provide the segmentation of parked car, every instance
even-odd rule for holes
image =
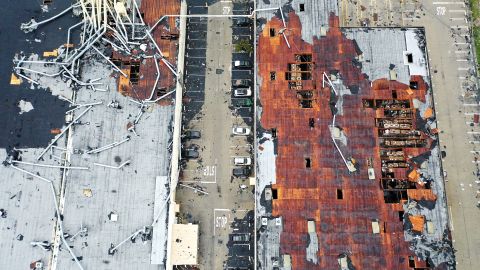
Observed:
[[[250,241],[250,233],[244,233],[240,234],[232,234],[231,236],[231,240],[234,242],[246,242]]]
[[[234,168],[232,171],[233,176],[244,179],[249,177],[251,173],[251,171],[249,167],[243,167],[241,168]]]
[[[235,23],[237,27],[238,26],[248,26],[252,24],[252,20],[248,18],[244,17],[241,17],[237,18]]]
[[[250,80],[246,79],[237,79],[232,82],[232,86],[235,87],[250,87],[251,85],[251,84]]]
[[[234,165],[242,166],[246,166],[251,165],[251,161],[252,162],[250,157],[235,157],[234,160]]]
[[[197,139],[201,138],[201,134],[200,131],[190,130],[188,131],[186,131],[183,136],[186,139]]]
[[[235,98],[237,99],[232,99],[232,105],[236,107],[251,107],[253,104],[252,100],[248,98]]]
[[[234,90],[234,96],[237,97],[247,97],[251,96],[252,92],[250,88],[238,88]]]
[[[249,135],[251,131],[250,128],[246,127],[241,127],[235,126],[234,128],[233,126],[232,133],[235,135],[241,135],[245,136]]]
[[[251,68],[252,66],[251,62],[247,60],[238,60],[234,61],[234,67],[239,68]]]
[[[199,145],[195,144],[191,144],[189,145],[185,147],[183,147],[187,150],[198,150],[200,148]]]
[[[187,159],[197,159],[199,156],[199,152],[193,149],[188,149],[190,150],[186,150],[182,151],[182,158]]]

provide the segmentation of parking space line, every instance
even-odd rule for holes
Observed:
[[[451,13],[464,13],[466,16],[466,10],[447,10]]]
[[[187,76],[194,76],[205,77],[205,75],[195,74],[186,73]]]
[[[203,181],[187,180],[182,180],[178,182],[183,183],[195,183],[200,184],[198,183],[203,184],[216,184],[216,182],[212,181]]]
[[[463,5],[461,6],[465,7],[465,3],[463,2],[433,2],[433,5]]]
[[[457,62],[467,62],[470,60],[466,59],[456,59]]]

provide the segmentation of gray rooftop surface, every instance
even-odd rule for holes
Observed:
[[[313,1],[295,0],[258,0],[256,9],[277,8],[282,7],[284,14],[284,16],[287,20],[287,13],[293,9],[297,15],[299,15],[302,26],[302,38],[309,43],[313,42],[313,36],[320,37],[321,35],[322,26],[326,30],[329,25],[329,18],[332,13],[338,16],[339,12],[338,4],[338,0],[317,0]],[[256,15],[260,18],[264,18],[270,20],[275,14],[271,11],[261,11]],[[304,4],[304,11],[300,11],[300,4]]]
[[[394,64],[397,75],[397,80],[404,83],[408,83],[410,79],[410,74],[408,66],[404,64],[404,52],[407,51],[406,40],[405,35],[406,31],[399,28],[364,29],[354,28],[344,28],[342,31],[348,39],[355,40],[363,54],[362,65],[362,72],[368,75],[370,81],[382,78],[389,78],[389,66]]]
[[[75,239],[77,249],[82,246],[81,242],[87,242],[89,247],[81,249],[84,267],[90,269],[101,266],[113,269],[158,269],[158,266],[150,265],[151,242],[143,243],[138,237],[135,244],[128,242],[120,248],[114,256],[106,254],[112,243],[117,244],[142,227],[152,223],[155,197],[155,177],[167,175],[169,164],[168,144],[171,139],[170,125],[173,115],[173,106],[160,106],[152,103],[146,110],[136,127],[137,136],[127,130],[127,122],[133,122],[139,110],[139,106],[114,90],[107,92],[78,91],[77,103],[89,103],[99,101],[105,102],[96,106],[82,118],[82,122],[91,124],[77,127],[73,134],[73,149],[85,150],[89,148],[97,148],[130,136],[131,140],[116,147],[97,154],[81,154],[72,156],[72,164],[91,167],[89,171],[70,171],[67,181],[64,221],[65,227],[73,231],[79,230],[81,224],[89,228],[88,237]],[[74,267],[69,254],[63,253],[59,260],[58,269],[65,269]],[[94,166],[92,162],[117,166],[129,160],[130,164],[120,169],[116,169]],[[112,100],[118,101],[122,109],[117,109],[105,106]],[[118,222],[113,222],[108,219],[108,215],[112,210],[118,214]],[[91,198],[85,197],[82,192],[87,187],[94,193]],[[113,78],[109,78],[110,89],[115,89],[115,82]],[[96,66],[94,77],[102,66]],[[108,74],[107,70],[99,74]]]
[[[82,117],[74,127],[71,139],[71,166],[89,167],[89,170],[69,170],[64,180],[65,192],[63,219],[64,231],[72,235],[78,232],[82,226],[88,228],[88,235],[83,237],[79,236],[72,241],[68,240],[75,254],[81,258],[80,262],[85,269],[162,269],[162,265],[151,265],[152,240],[143,242],[138,236],[135,243],[128,241],[118,249],[114,256],[107,254],[112,243],[116,245],[144,226],[152,225],[154,217],[155,192],[157,176],[167,176],[170,162],[168,146],[172,138],[173,105],[165,106],[150,103],[136,126],[136,132],[139,136],[127,130],[127,124],[134,121],[139,111],[138,105],[116,91],[115,79],[110,76],[111,70],[107,64],[89,62],[84,79],[102,77],[103,89],[108,83],[110,91],[106,92],[94,91],[84,88],[77,91],[76,104],[83,104],[102,101],[104,104],[96,105]],[[0,208],[7,210],[7,218],[0,220],[0,243],[1,269],[25,269],[32,261],[41,260],[47,265],[51,253],[30,245],[31,241],[53,241],[55,213],[52,194],[48,183],[8,167],[1,166],[0,173],[9,181],[2,181],[2,195],[0,195]],[[21,164],[18,166],[33,173],[54,181],[58,198],[62,176],[61,168],[42,168]],[[58,258],[57,269],[74,269],[78,267],[62,244]],[[155,228],[160,249],[166,246],[166,222],[161,220]],[[115,141],[121,141],[130,135],[130,140],[118,146],[96,154],[85,154],[87,150],[107,145]],[[22,150],[22,161],[37,163],[36,158],[43,149]],[[38,163],[62,165],[52,157],[61,155],[61,150],[56,149],[52,156],[50,149]],[[129,160],[130,164],[118,169],[95,166],[94,163],[117,166]],[[118,221],[109,221],[108,214],[112,211],[118,214]],[[118,101],[120,109],[105,106],[113,100]],[[62,137],[56,145],[66,147],[66,137]],[[87,188],[92,191],[92,197],[86,197],[84,192]],[[15,240],[18,234],[24,234],[23,241]],[[74,113],[77,115],[86,109],[81,107]],[[1,150],[2,160],[6,158],[6,152]],[[163,199],[157,204],[164,205]],[[158,237],[163,233],[165,237]]]

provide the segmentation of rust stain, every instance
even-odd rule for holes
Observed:
[[[409,258],[416,258],[404,238],[403,223],[399,217],[403,212],[403,205],[410,196],[414,199],[436,200],[435,195],[425,186],[410,181],[419,178],[409,157],[415,157],[428,151],[433,141],[417,125],[418,112],[413,106],[413,98],[424,102],[428,87],[421,76],[412,76],[410,80],[416,82],[417,86],[414,90],[404,83],[382,79],[370,83],[366,76],[352,60],[358,56],[354,42],[346,38],[340,30],[338,17],[331,15],[327,35],[308,44],[301,39],[301,24],[298,16],[291,11],[286,34],[291,45],[290,50],[281,36],[271,37],[269,32],[272,27],[276,33],[283,28],[282,21],[275,17],[266,24],[258,42],[258,69],[261,77],[260,100],[262,107],[261,126],[266,129],[276,129],[278,155],[276,159],[276,183],[272,188],[278,193],[272,204],[272,216],[283,216],[280,253],[292,255],[292,269],[338,269],[338,256],[347,252],[356,269],[409,269]],[[333,115],[331,109],[331,92],[329,88],[322,88],[322,76],[324,72],[328,74],[340,74],[344,84],[355,93],[343,97],[343,115],[337,115],[336,122],[348,139],[348,148],[356,162],[357,172],[350,174],[332,142],[329,128]],[[307,228],[305,224],[306,219],[314,220],[319,240],[318,265],[306,261],[306,248],[308,244]],[[384,226],[379,235],[371,232],[371,221],[377,219]],[[367,171],[372,167],[377,179],[369,181]],[[343,191],[343,198],[338,199],[337,190]],[[309,158],[310,167],[306,168],[305,160]],[[276,75],[275,80],[271,80],[273,71]],[[311,118],[314,122],[314,127],[310,126]]]

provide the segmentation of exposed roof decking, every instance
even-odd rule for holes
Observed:
[[[383,109],[363,108],[363,99],[409,100],[414,119],[421,118],[425,105],[428,87],[421,77],[406,77],[406,83],[414,79],[418,84],[418,90],[409,90],[408,84],[378,80],[371,84],[358,61],[358,49],[355,43],[343,35],[338,26],[338,19],[333,13],[330,19],[330,27],[326,36],[318,39],[313,38],[313,45],[303,41],[301,18],[292,12],[289,16],[287,36],[292,48],[288,49],[282,36],[269,37],[269,28],[279,29],[283,27],[281,20],[275,17],[265,25],[259,36],[257,52],[257,75],[261,82],[259,95],[262,108],[261,125],[267,130],[275,128],[277,138],[276,183],[273,187],[277,198],[272,200],[272,216],[282,216],[283,229],[280,236],[280,255],[287,254],[292,256],[293,269],[333,269],[339,267],[338,257],[347,253],[353,266],[359,269],[381,268],[390,269],[409,269],[407,257],[415,255],[410,249],[404,231],[404,225],[399,216],[405,202],[385,204],[384,192],[381,187],[382,165],[379,155],[381,139],[374,118],[383,117]],[[353,94],[332,98],[340,106],[338,100],[343,99],[341,114],[336,115],[336,125],[345,133],[347,145],[340,148],[349,150],[346,155],[355,159],[358,172],[350,174],[333,143],[328,126],[332,123],[331,89],[322,87],[322,73],[340,74],[341,81],[334,82],[337,88],[347,87]],[[288,65],[298,62],[294,54],[311,54],[313,63],[311,72],[312,80],[303,79],[298,91],[312,91],[312,108],[301,108],[299,92],[289,88],[285,75]],[[429,218],[438,219],[439,231],[447,231],[444,198],[439,163],[431,162],[427,166],[432,173],[424,176],[432,177],[435,194],[443,199],[437,199],[439,212],[429,211]],[[318,265],[307,262],[306,249],[308,242],[307,219],[314,219],[319,240]],[[425,143],[423,147],[405,148],[405,157],[414,157],[427,152],[434,143],[435,137],[422,133],[420,137]],[[390,61],[402,61],[403,55],[391,54],[392,59],[378,58],[374,64],[388,73]],[[437,241],[433,250],[443,253],[438,243],[449,246],[445,253],[452,255],[448,237],[444,235],[432,241]],[[380,234],[373,234],[371,221],[378,219],[382,228]],[[267,254],[259,258],[263,269],[267,269],[272,257]],[[406,177],[409,168],[396,168],[391,170],[398,177]],[[368,180],[368,159],[376,175],[375,180]],[[411,128],[424,131],[427,126],[416,120]],[[438,260],[434,263],[451,262],[451,258]],[[276,80],[270,80],[271,71],[276,72]],[[414,161],[406,158],[411,166],[420,166]],[[416,267],[425,267],[427,263],[418,261]],[[402,37],[403,33],[397,28],[395,35]],[[310,168],[306,168],[306,158],[310,159]],[[314,127],[309,126],[310,118],[314,119]],[[338,199],[337,190],[341,190],[342,198]],[[264,243],[259,243],[260,254],[265,251],[261,248]],[[432,152],[432,159],[438,159],[438,155]],[[415,184],[419,190],[424,186]],[[276,251],[269,251],[273,257]],[[396,90],[394,99],[392,90]]]

